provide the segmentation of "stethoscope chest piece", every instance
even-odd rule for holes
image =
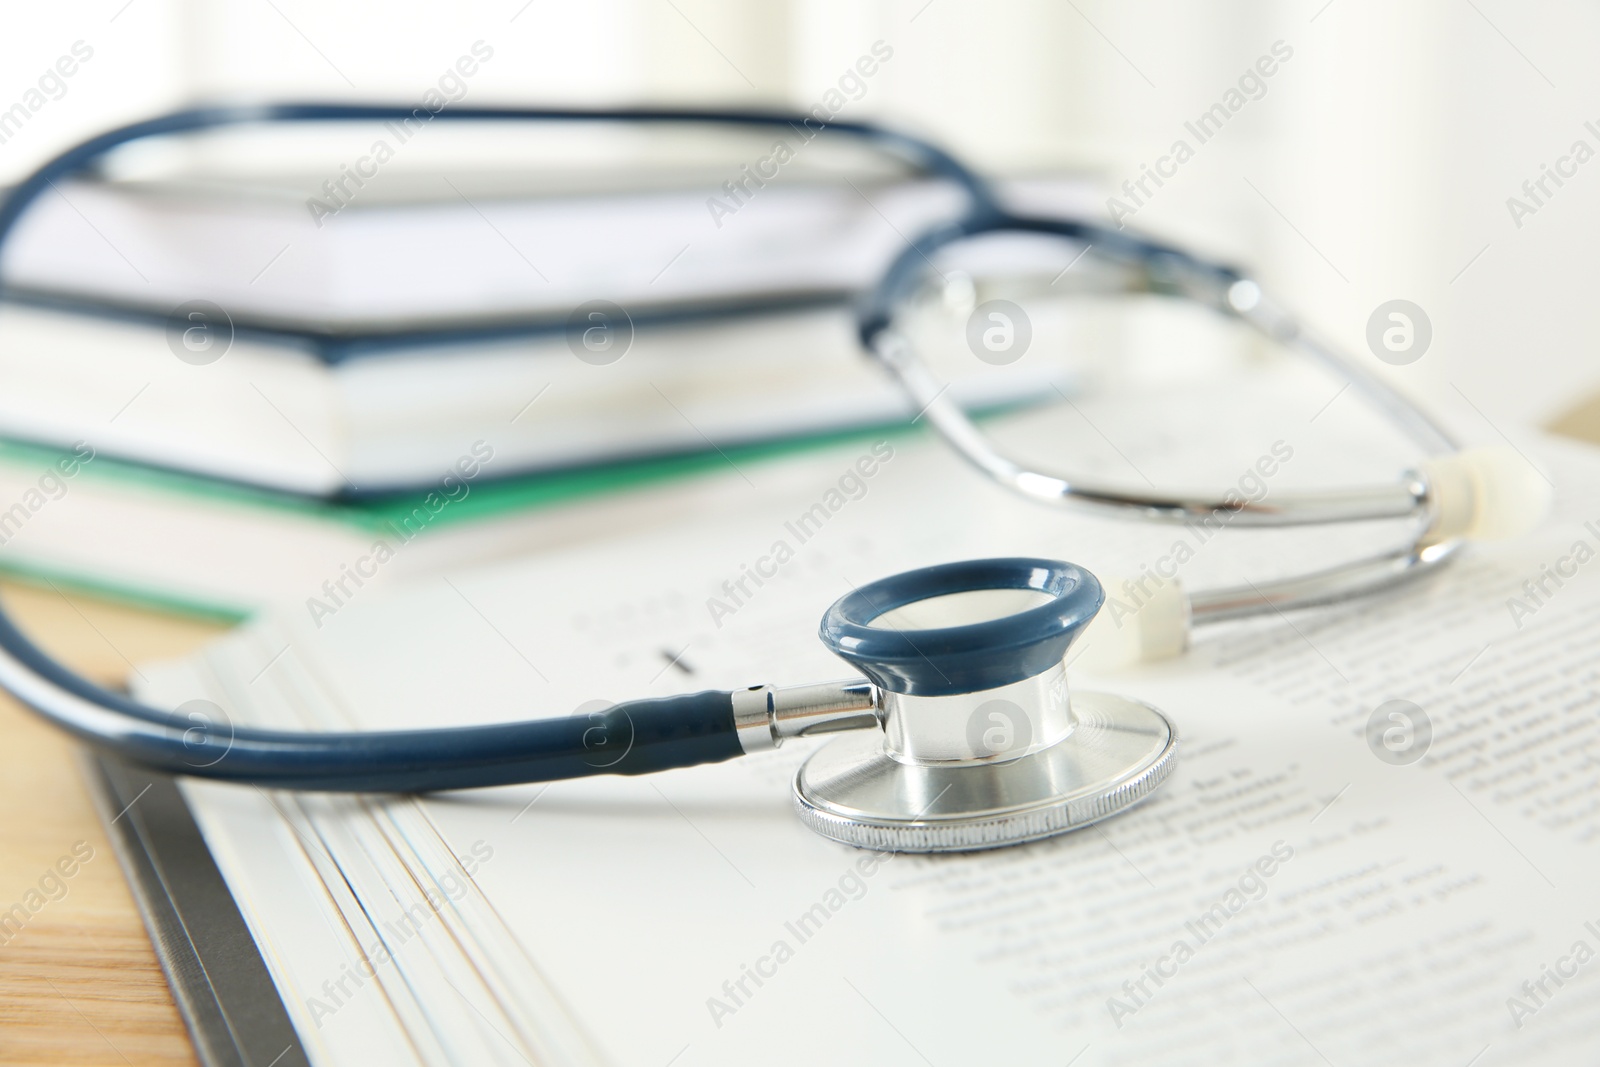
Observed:
[[[967,561],[908,572],[862,587],[834,604],[823,620],[821,636],[833,651],[865,673],[878,692],[882,729],[848,733],[819,748],[800,768],[793,783],[794,806],[803,822],[824,837],[855,846],[887,851],[932,852],[981,850],[1040,839],[1092,824],[1136,804],[1164,781],[1175,767],[1178,737],[1165,715],[1143,703],[1104,693],[1068,693],[1064,661],[1067,649],[1100,607],[1104,595],[1094,575],[1070,564],[1036,558]]]

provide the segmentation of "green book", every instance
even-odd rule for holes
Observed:
[[[0,572],[15,578],[206,618],[238,622],[271,602],[301,602],[334,610],[369,586],[607,536],[619,529],[653,525],[672,509],[737,507],[754,472],[789,455],[913,432],[903,423],[893,427],[833,433],[509,478],[492,478],[492,465],[467,458],[433,487],[374,498],[321,500],[133,463],[96,453],[87,443],[74,451],[0,440]]]

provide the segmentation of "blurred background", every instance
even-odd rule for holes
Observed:
[[[224,99],[412,100],[477,39],[496,55],[472,81],[471,102],[768,104],[810,107],[878,40],[894,53],[842,115],[892,122],[941,140],[993,175],[1081,171],[1111,196],[1159,160],[1186,129],[1263,56],[1291,51],[1259,92],[1125,222],[1250,266],[1325,334],[1359,352],[1372,309],[1397,297],[1418,303],[1434,323],[1431,356],[1390,372],[1443,408],[1467,436],[1488,436],[1559,417],[1600,384],[1590,340],[1596,316],[1589,245],[1600,213],[1600,167],[1581,167],[1538,206],[1521,189],[1589,133],[1597,71],[1590,55],[1600,16],[1593,4],[1518,5],[1499,0],[1309,0],[1227,4],[916,0],[793,0],[753,4],[719,0],[596,0],[590,3],[322,4],[290,0],[107,0],[91,4],[15,6],[0,47],[0,108],[12,105],[78,40],[94,51],[60,94],[0,141],[0,178],[15,178],[51,153],[100,128],[194,101]],[[1537,210],[1514,219],[1507,199],[1516,196]]]

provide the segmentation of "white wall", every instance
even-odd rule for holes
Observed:
[[[1593,47],[1600,34],[1600,10],[1569,0],[1522,6],[1507,0],[1291,0],[1198,4],[1188,0],[603,0],[433,4],[278,0],[111,0],[77,5],[16,5],[0,49],[0,109],[17,100],[79,39],[95,56],[0,152],[0,176],[12,175],[96,127],[195,99],[218,97],[412,98],[477,38],[496,48],[496,60],[473,85],[476,100],[750,102],[809,106],[877,39],[895,50],[853,111],[935,134],[993,171],[1069,166],[1096,170],[1114,187],[1157,158],[1277,40],[1294,52],[1250,103],[1134,217],[1133,224],[1249,263],[1325,332],[1359,352],[1371,309],[1393,296],[1416,300],[1434,320],[1433,350],[1396,376],[1451,407],[1464,430],[1488,438],[1500,427],[1547,417],[1600,383],[1592,243],[1600,217],[1600,159],[1586,166],[1517,228],[1504,201],[1581,137],[1600,150],[1584,119],[1600,120]]]

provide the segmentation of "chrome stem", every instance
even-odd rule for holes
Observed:
[[[735,691],[732,695],[733,714],[738,738],[745,753],[775,749],[786,739],[882,726],[881,705],[877,689],[864,678],[842,681],[783,687],[763,685]]]

